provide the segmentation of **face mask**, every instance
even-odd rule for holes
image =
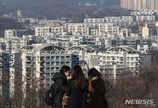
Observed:
[[[66,78],[69,80],[72,78],[72,75],[71,75]]]

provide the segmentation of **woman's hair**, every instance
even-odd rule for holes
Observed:
[[[76,89],[81,90],[86,90],[88,86],[88,81],[85,77],[81,67],[79,65],[75,65],[77,66],[74,66],[73,70],[72,81],[73,84]]]
[[[64,75],[64,73],[70,70],[70,67],[66,65],[65,65],[61,67],[60,72],[60,73]]]
[[[100,74],[101,75],[99,71],[97,69],[93,68],[91,68],[88,72],[88,76],[89,78],[96,77],[96,76],[100,78]]]

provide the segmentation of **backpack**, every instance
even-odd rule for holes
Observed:
[[[46,92],[45,97],[45,101],[48,106],[50,106],[54,104],[54,99],[55,95],[54,90],[54,85],[52,85],[50,89]]]

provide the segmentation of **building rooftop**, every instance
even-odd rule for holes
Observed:
[[[107,51],[107,52],[112,51],[118,51],[116,52],[120,51],[124,51],[130,53],[138,53],[138,51],[131,47],[122,45],[123,46],[118,46],[109,48]]]

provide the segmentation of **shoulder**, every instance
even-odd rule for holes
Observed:
[[[95,86],[100,86],[101,88],[105,86],[105,84],[103,80],[101,79],[97,79],[95,80],[91,80],[92,85],[94,86],[97,85]]]
[[[67,82],[67,78],[63,75],[60,73],[58,73],[54,75],[53,80],[55,85],[58,86],[69,83]]]
[[[53,81],[60,80],[67,80],[67,79],[63,74],[59,73],[55,73],[55,75],[53,77]]]

